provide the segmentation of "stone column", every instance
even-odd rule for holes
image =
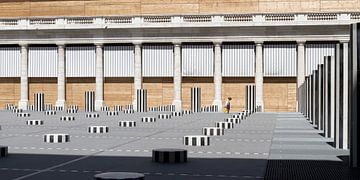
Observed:
[[[134,45],[135,46],[134,53],[134,87],[133,102],[134,110],[137,111],[137,96],[136,98],[137,89],[142,89],[142,60],[141,47],[141,43],[139,42],[135,42]]]
[[[349,121],[349,113],[348,115],[349,109],[349,84],[349,72],[348,74],[349,68],[349,48],[348,41],[343,41],[339,43],[342,43],[343,49],[343,82],[342,86],[343,90],[343,135],[343,149],[349,149],[348,145],[349,143],[349,133],[348,129]]]
[[[255,67],[256,65],[255,73],[255,77],[256,95],[256,106],[261,106],[261,111],[264,111],[263,92],[263,46],[263,42],[259,41],[257,41],[256,43],[255,41],[256,49],[256,58]]]
[[[300,109],[300,99],[302,99],[301,94],[299,88],[301,87],[305,80],[305,49],[304,47],[305,41],[297,41],[297,95],[296,110],[299,111]]]
[[[174,87],[173,96],[174,96],[173,105],[175,105],[175,110],[180,112],[182,109],[181,90],[182,79],[181,68],[181,43],[176,42],[175,44],[174,42],[174,73],[173,82]]]
[[[217,105],[219,109],[219,111],[222,110],[222,76],[221,67],[222,63],[221,56],[221,42],[214,42],[214,98],[213,105]]]
[[[103,44],[95,44],[96,46],[96,82],[95,101],[95,111],[100,111],[102,106],[103,106],[103,92],[104,94],[103,88],[104,84],[103,83],[104,76],[103,69]]]
[[[21,68],[20,93],[21,96],[18,105],[20,109],[27,110],[28,102],[28,62],[28,48],[27,44],[20,44],[21,48]]]
[[[65,48],[64,50],[65,46],[64,44],[58,44],[58,68],[57,87],[57,97],[56,106],[65,108]]]

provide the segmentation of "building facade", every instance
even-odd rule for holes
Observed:
[[[351,23],[360,22],[360,1],[284,1],[280,2],[258,1],[166,1],[146,1],[142,0],[126,1],[30,1],[11,1],[0,4],[0,106],[9,103],[15,104],[24,109],[33,102],[33,94],[42,91],[45,95],[45,103],[59,106],[78,105],[84,109],[84,91],[95,91],[96,109],[105,106],[136,104],[136,89],[148,89],[148,107],[174,104],[177,110],[190,109],[190,88],[196,86],[202,88],[202,106],[217,105],[221,108],[226,98],[231,97],[234,112],[245,109],[245,86],[251,84],[256,85],[256,105],[261,106],[265,112],[295,112],[298,107],[298,88],[319,64],[323,63],[325,55],[347,59],[348,43],[350,38],[349,29]]]

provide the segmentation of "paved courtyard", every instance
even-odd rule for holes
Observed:
[[[155,112],[128,114],[121,114],[117,116],[106,116],[105,112],[100,112],[100,118],[85,118],[85,113],[71,114],[75,116],[76,120],[71,122],[64,122],[59,120],[61,115],[67,115],[63,112],[59,112],[54,116],[46,116],[38,112],[30,112],[32,117],[24,118],[16,117],[16,114],[5,111],[0,111],[0,145],[9,146],[9,157],[0,159],[0,179],[92,179],[94,174],[111,171],[127,171],[144,173],[148,179],[265,179],[267,165],[269,160],[304,160],[341,161],[338,156],[348,156],[348,151],[335,149],[327,143],[332,140],[324,138],[299,113],[260,113],[254,114],[244,120],[239,124],[235,124],[234,129],[225,129],[225,136],[217,136],[211,137],[210,146],[198,147],[184,146],[182,140],[183,135],[201,135],[201,128],[215,126],[215,122],[222,121],[231,115],[220,113],[201,113],[181,116],[163,120],[159,119],[154,123],[141,123],[141,117],[156,117],[161,112]],[[188,150],[189,162],[184,164],[159,164],[151,162],[151,151],[157,148],[183,148]],[[66,133],[70,135],[70,142],[57,144],[43,142],[43,135],[50,133]],[[109,127],[109,133],[103,134],[89,134],[86,128],[91,125],[105,125]],[[118,122],[122,120],[135,120],[138,126],[130,128],[119,127]],[[43,126],[27,126],[24,121],[32,119],[39,119],[45,121]]]

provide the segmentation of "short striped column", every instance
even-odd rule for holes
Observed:
[[[45,106],[44,110],[53,110],[53,105],[51,104],[45,104]]]
[[[217,127],[225,129],[230,129],[234,128],[234,123],[230,122],[216,122],[215,125]]]
[[[110,108],[107,106],[103,106],[99,109],[104,112],[110,111]]]
[[[113,107],[113,110],[119,112],[123,111],[122,110],[122,106],[117,105]]]
[[[43,125],[44,123],[44,121],[40,120],[27,120],[26,123],[26,125]]]
[[[119,124],[120,127],[136,127],[136,122],[134,121],[120,121]]]
[[[171,115],[169,114],[159,114],[158,117],[160,119],[170,119],[171,117]]]
[[[12,109],[12,113],[20,113],[24,111],[21,109]]]
[[[105,113],[108,115],[106,116],[118,116],[119,114],[119,112],[117,111],[109,111]]]
[[[86,91],[85,94],[85,112],[94,112],[95,110],[95,92],[93,91]]]
[[[170,114],[174,117],[182,116],[183,115],[182,112],[173,112]]]
[[[89,126],[88,128],[88,132],[91,133],[99,133],[97,134],[102,133],[108,133],[109,131],[109,127],[105,126]]]
[[[60,121],[75,121],[75,117],[73,116],[61,116],[60,119]]]
[[[192,114],[192,111],[190,110],[184,110],[182,111],[183,115],[188,114]]]
[[[69,114],[74,114],[78,112],[78,110],[77,109],[69,108],[69,110],[68,108],[66,112]]]
[[[128,104],[130,105],[125,105],[125,109],[134,109],[132,104]]]
[[[152,159],[154,162],[161,163],[182,163],[187,162],[187,150],[183,149],[171,149],[165,148],[167,149],[156,149],[152,150]]]
[[[201,111],[201,88],[196,87],[192,87],[191,90],[191,111],[195,113]]]
[[[43,113],[46,115],[56,115],[56,111],[52,110],[48,110]]]
[[[137,105],[136,103],[137,107],[137,112],[146,112],[147,110],[147,90],[145,89],[137,89]]]
[[[154,117],[142,117],[141,121],[145,123],[149,123],[156,122],[156,118]]]
[[[124,112],[126,114],[133,114],[135,112],[134,109],[125,109]]]
[[[54,110],[55,108],[55,111],[64,111],[64,107],[62,106],[55,106]]]
[[[246,106],[246,110],[249,110],[251,112],[255,112],[255,108],[256,104],[255,102],[256,94],[255,85],[247,85],[246,88],[245,94],[246,94],[245,98],[246,102],[245,104]]]
[[[99,114],[97,113],[87,113],[86,116],[86,118],[99,118]]]
[[[44,111],[45,107],[44,98],[44,93],[35,93],[34,96],[34,105],[35,111]]]
[[[27,108],[28,111],[35,111],[35,109],[34,105],[28,105]]]
[[[30,113],[22,112],[24,113],[17,113],[17,117],[30,117]]]
[[[242,113],[240,114],[234,114],[233,113],[232,118],[243,119],[244,119],[244,115]]]
[[[189,136],[184,136],[183,139],[183,144],[186,146],[209,146],[210,144],[210,138],[209,136],[199,135],[187,135]]]
[[[241,123],[241,119],[239,118],[227,118],[226,117],[225,122],[230,122],[236,124],[240,124]]]
[[[44,137],[44,142],[49,143],[59,143],[70,142],[70,138],[69,134],[45,134]]]
[[[224,130],[223,128],[215,127],[205,127],[203,128],[202,129],[202,134],[206,136],[223,136],[224,134]]]

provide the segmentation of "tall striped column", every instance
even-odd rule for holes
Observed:
[[[146,112],[147,110],[147,90],[145,89],[137,89],[137,95],[136,93],[137,99],[137,112]]]
[[[221,55],[221,42],[214,42],[214,98],[213,105],[219,106],[217,107],[221,109],[222,109],[222,74],[221,70],[222,66]]]
[[[305,81],[305,49],[304,47],[305,41],[297,41],[297,88],[299,89],[301,86]],[[297,95],[297,110],[299,110],[300,106],[299,100],[303,98],[301,97],[300,97],[302,93],[301,94],[298,90]]]
[[[255,77],[256,95],[256,106],[260,106],[261,107],[261,111],[264,111],[263,91],[263,42],[259,41],[257,41],[256,43],[255,41],[256,47],[256,58],[255,67],[256,65],[255,73]]]
[[[336,78],[336,88],[335,92],[336,102],[335,110],[336,114],[335,123],[335,140],[334,138],[336,148],[342,149],[344,144],[343,139],[343,115],[342,117],[343,111],[343,101],[342,103],[343,97],[343,91],[342,86],[343,82],[342,75],[343,71],[342,66],[343,65],[342,60],[341,51],[341,47],[340,43],[337,43],[336,46]]]
[[[360,40],[359,42],[360,34],[360,23],[350,25],[351,34],[350,51],[349,75],[350,85],[349,84],[350,92],[349,96],[352,97],[349,99],[350,103],[349,112],[350,112],[350,116],[349,120],[351,125],[350,134],[350,166],[355,168],[360,166],[360,122],[359,118],[360,114],[359,115],[360,109],[359,89],[360,67],[359,69],[360,57]]]
[[[86,91],[85,94],[85,112],[94,112],[95,108],[95,92],[93,91]]]
[[[95,109],[96,111],[100,111],[102,106],[103,106],[103,84],[104,75],[103,72],[103,44],[97,43],[96,46],[96,81],[95,102]]]
[[[137,89],[142,89],[142,67],[141,43],[139,42],[134,42],[134,47],[135,45],[134,52],[134,88],[133,103],[133,107],[136,108],[137,108],[137,98],[136,93],[137,95]],[[136,111],[137,111],[137,109],[133,109]]]
[[[18,104],[18,106],[21,110],[22,109],[26,110],[28,105],[28,45],[26,44],[20,44],[21,48],[21,69],[20,88],[20,100]]]
[[[256,102],[255,104],[256,98],[256,87],[253,85],[247,85],[245,90],[245,100],[246,110],[249,110],[251,112],[255,112]]]
[[[57,44],[58,48],[58,68],[57,87],[57,97],[56,106],[58,107],[63,107],[61,108],[65,109],[65,49],[65,45],[63,44]]]
[[[182,79],[181,70],[181,43],[177,42],[175,42],[174,45],[174,76],[173,80],[174,86],[174,99],[172,104],[175,105],[175,111],[180,112],[182,109],[181,90]]]
[[[34,110],[37,111],[44,111],[45,106],[44,97],[44,93],[35,93],[34,96]]]
[[[192,112],[200,112],[201,110],[201,88],[197,87],[192,87],[191,90],[191,108]]]

